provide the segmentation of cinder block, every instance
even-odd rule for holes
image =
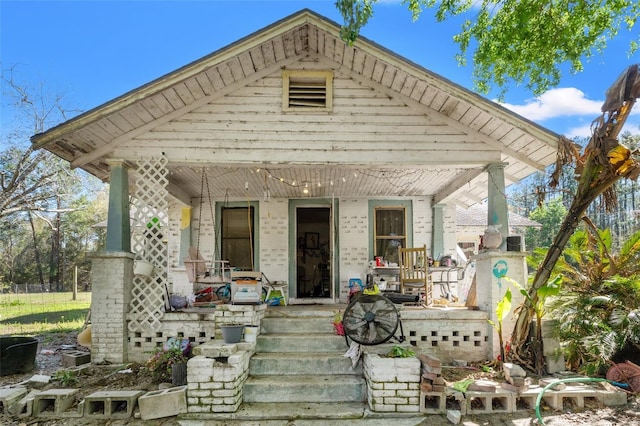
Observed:
[[[560,354],[551,356],[545,356],[545,360],[547,371],[551,374],[557,373],[566,370],[566,365],[564,356],[561,352]]]
[[[566,408],[577,409],[583,409],[585,406],[585,400],[590,400],[598,401],[598,395],[597,390],[586,386],[567,386],[566,389],[557,392],[556,401],[556,407],[553,409],[563,410]],[[565,407],[565,404],[569,405],[571,407]]]
[[[510,413],[515,411],[515,395],[511,392],[501,389],[496,389],[496,392],[481,392],[469,391],[465,393],[467,404],[467,413],[472,414]]]
[[[598,390],[597,393],[599,401],[606,406],[621,406],[627,404],[627,393],[623,391],[615,390]]]
[[[72,406],[75,401],[75,394],[78,393],[78,389],[49,389],[36,394],[33,401],[32,414],[34,417],[61,416]],[[76,413],[67,413],[71,415]]]
[[[27,393],[27,387],[16,387],[14,388],[0,388],[0,415],[4,414],[9,412],[9,407],[15,403]]]
[[[27,394],[17,401],[8,406],[8,410],[9,414],[16,416],[31,416],[32,414],[33,398],[41,391],[33,390]]]
[[[73,367],[78,366],[84,364],[90,363],[91,359],[91,356],[89,352],[79,351],[68,351],[62,353],[62,364],[66,367]]]
[[[541,388],[536,388],[532,389],[528,389],[521,392],[514,398],[516,402],[515,407],[516,411],[523,410],[531,410],[535,409],[535,404],[538,396],[541,391]]]
[[[143,391],[101,391],[93,393],[85,398],[84,415],[86,418],[101,419],[125,419],[131,417],[136,406],[138,399],[143,393]]]
[[[446,410],[457,410],[461,412],[461,415],[467,415],[467,400],[464,394],[460,392],[454,391],[447,391],[445,404],[446,406]]]
[[[426,414],[446,414],[446,396],[444,392],[431,392],[420,391],[420,412]]]
[[[181,386],[162,390],[149,392],[138,399],[138,404],[142,420],[148,420],[178,415],[187,412],[187,405],[186,400],[187,386]]]

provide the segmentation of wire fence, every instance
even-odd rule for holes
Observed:
[[[67,333],[81,330],[86,320],[91,304],[91,292],[85,292],[55,292],[34,292],[33,286],[24,286],[23,292],[4,292],[0,294],[0,335],[4,336],[11,335],[33,335],[47,333]],[[39,289],[40,285],[34,286]]]

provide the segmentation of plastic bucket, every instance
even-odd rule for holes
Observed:
[[[151,277],[153,273],[154,268],[153,264],[144,260],[135,260],[134,263],[134,275],[139,275],[147,277]]]
[[[251,343],[255,343],[256,342],[259,329],[259,328],[260,327],[251,325],[252,326],[245,326],[244,331],[244,338],[245,342]]]
[[[239,343],[242,338],[243,331],[245,327],[244,325],[222,325],[221,328],[223,339],[225,343]]]

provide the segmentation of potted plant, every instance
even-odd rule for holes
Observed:
[[[154,383],[163,383],[170,382],[177,385],[175,382],[182,382],[183,380],[178,378],[174,379],[174,367],[179,366],[178,369],[184,371],[184,381],[186,381],[186,363],[189,357],[191,347],[187,338],[181,341],[176,339],[171,338],[163,347],[156,350],[152,357],[147,360],[146,367],[150,370]]]

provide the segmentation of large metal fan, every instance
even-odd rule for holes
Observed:
[[[384,296],[363,294],[353,299],[347,307],[343,315],[343,322],[345,337],[363,345],[374,345],[384,343],[393,337],[400,323],[401,333],[401,337],[396,339],[401,342],[405,341],[400,322],[399,314],[394,304]]]

